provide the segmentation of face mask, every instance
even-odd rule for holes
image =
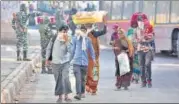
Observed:
[[[81,35],[82,37],[86,37],[87,36],[87,32],[81,31]]]
[[[58,40],[63,41],[67,41],[67,37],[68,37],[67,33],[65,33],[59,32],[58,35]]]
[[[138,26],[140,29],[144,29],[144,23],[140,21],[138,21]]]

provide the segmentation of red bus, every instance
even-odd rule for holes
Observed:
[[[152,0],[148,1],[140,0],[127,1],[123,0],[124,1],[101,1],[99,2],[99,6],[100,10],[103,10],[108,11],[108,19],[109,17],[108,25],[109,29],[107,30],[112,30],[111,26],[117,23],[123,28],[127,31],[127,30],[129,27],[129,20],[134,12],[142,12],[148,15],[149,20],[153,21],[155,25],[154,32],[155,30],[155,39],[156,53],[164,51],[168,51],[178,56],[179,58],[179,1],[173,0],[164,1],[156,0]],[[110,40],[110,36],[112,32],[113,31],[108,31],[108,33],[106,37],[106,40],[108,41]]]
[[[105,43],[109,43],[110,37],[112,33],[112,28],[110,27],[116,23],[118,23],[123,29],[127,30],[130,26],[129,25],[129,21],[133,13],[138,12],[142,12],[146,14],[150,20],[154,22],[155,39],[156,53],[160,52],[165,51],[171,52],[179,57],[179,1],[177,0],[167,0],[169,1],[155,0],[146,1],[142,0],[128,0],[108,1],[104,1],[100,0],[102,1],[94,1],[100,5],[97,5],[98,8],[99,6],[99,10],[104,10],[108,12],[108,32],[104,39]],[[65,8],[70,8],[74,7],[78,8],[77,2],[75,1],[65,1],[64,4]]]

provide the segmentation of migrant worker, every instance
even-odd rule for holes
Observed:
[[[137,84],[140,78],[140,73],[139,62],[138,58],[137,49],[134,48],[134,53],[133,62],[133,68],[132,81],[133,83],[135,81]],[[131,43],[132,41],[133,47],[136,47],[133,45],[137,45],[136,44],[135,40],[134,42],[135,38],[134,40],[135,32],[135,28],[133,28],[135,24],[133,24],[131,28],[128,29],[127,38],[128,38]]]
[[[55,82],[56,80],[55,91],[55,95],[59,97],[57,101],[57,102],[61,102],[63,94],[65,94],[65,98],[64,100],[68,102],[71,102],[71,100],[68,95],[69,94],[72,92],[71,88],[71,84],[69,78],[69,70],[71,58],[71,45],[67,35],[68,27],[69,26],[63,25],[59,28],[58,32],[50,41],[47,48],[46,57],[47,60],[46,63],[48,66],[50,60],[52,64],[52,69],[54,74]]]
[[[118,35],[118,30],[119,26],[117,24],[113,26],[114,31],[112,35],[111,36],[110,45],[114,47],[114,44],[115,40],[119,39],[120,37],[119,33]],[[114,52],[115,57],[115,61],[116,71],[118,67],[118,65],[117,56],[115,50],[113,50]]]
[[[78,31],[78,29],[77,28],[75,35],[72,40],[72,45],[73,43],[72,50],[72,61],[74,73],[76,81],[76,95],[74,97],[75,99],[80,100],[85,97],[85,91],[86,75],[88,68],[89,64],[89,60],[90,62],[88,55],[88,51],[90,55],[90,59],[92,60],[92,64],[93,64],[97,63],[95,61],[95,52],[93,48],[92,43],[90,39],[87,35],[87,30],[85,26],[83,24]]]
[[[120,38],[116,40],[115,39],[114,46],[115,52],[117,56],[122,52],[127,52],[129,59],[130,67],[130,71],[127,73],[121,76],[120,75],[119,61],[118,60],[116,67],[117,65],[117,69],[115,74],[117,79],[116,81],[116,85],[117,89],[121,89],[119,88],[124,87],[125,90],[128,90],[128,88],[130,85],[131,78],[132,74],[132,70],[133,56],[134,51],[132,43],[127,39],[124,33],[124,30],[119,28],[119,29],[118,33],[120,34]]]
[[[41,71],[42,74],[47,73],[46,68],[48,68],[48,74],[52,74],[52,71],[49,66],[47,67],[45,66],[46,56],[45,57],[46,53],[46,49],[49,42],[53,35],[52,31],[49,25],[49,21],[50,22],[47,16],[44,17],[44,21],[42,21],[39,25],[40,40],[41,50],[42,64],[42,73]]]
[[[91,54],[88,54],[89,56],[88,55],[89,59],[87,76],[86,87],[86,91],[92,94],[92,95],[96,95],[97,87],[99,79],[99,66],[100,68],[99,61],[99,56],[100,52],[99,41],[98,37],[104,35],[106,33],[107,29],[106,25],[104,25],[104,27],[102,31],[97,31],[94,29],[93,28],[93,24],[87,24],[85,25],[88,30],[88,37],[92,40],[92,44],[95,52],[96,60],[95,58],[96,62],[96,66],[94,66],[93,60],[90,55]]]
[[[153,46],[152,48],[151,44],[154,38],[153,30],[147,31],[148,28],[149,30],[150,25],[149,27],[148,21],[144,21],[144,29],[142,30],[138,30],[142,32],[137,32],[142,34],[136,34],[136,40],[138,44],[137,43],[137,47],[139,62],[141,72],[142,76],[141,74],[142,87],[146,87],[148,85],[149,88],[152,87],[151,70],[151,63],[153,59]]]

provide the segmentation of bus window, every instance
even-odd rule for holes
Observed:
[[[122,1],[113,1],[112,10],[112,20],[117,20],[122,19]]]
[[[157,4],[157,8],[156,19],[156,23],[169,23],[169,13],[170,5],[170,1],[158,1]]]
[[[171,23],[179,23],[179,1],[172,1],[171,14]]]
[[[143,6],[143,13],[145,13],[149,19],[150,20],[154,20],[155,18],[155,1],[144,1]]]
[[[123,11],[124,9],[123,15],[123,19],[130,19],[131,16],[133,12],[133,6],[134,8],[133,1],[124,1],[124,6]]]
[[[111,18],[111,1],[103,1],[104,5],[103,3],[103,10],[107,11],[109,13],[107,15],[110,20]]]
[[[68,9],[69,8],[69,4],[70,2],[68,1],[64,1],[63,4],[63,9]]]
[[[139,1],[135,1],[135,11],[133,12],[140,12],[139,7]]]

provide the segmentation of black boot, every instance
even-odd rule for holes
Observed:
[[[48,69],[48,74],[53,74],[52,69]]]
[[[47,73],[45,63],[44,59],[42,62],[42,69],[41,74],[46,74]]]
[[[47,73],[46,69],[42,69],[41,74],[46,74]]]
[[[18,49],[17,54],[17,61],[21,61],[22,60],[20,56],[20,51]]]
[[[27,51],[23,51],[23,61],[31,61],[31,59],[28,59],[27,56]]]

